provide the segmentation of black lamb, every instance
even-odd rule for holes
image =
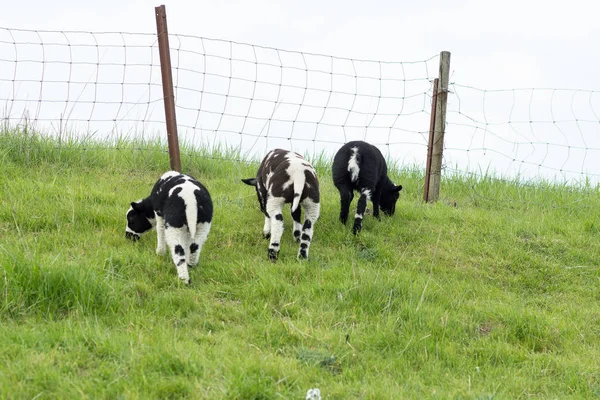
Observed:
[[[379,208],[387,215],[393,215],[402,185],[396,186],[387,175],[387,164],[382,154],[378,148],[363,141],[351,141],[342,146],[335,155],[332,168],[333,181],[339,192],[341,205],[340,220],[344,225],[348,218],[350,204],[354,196],[353,190],[360,192],[353,228],[354,235],[362,229],[362,222],[368,199],[373,202],[373,216],[379,219]]]

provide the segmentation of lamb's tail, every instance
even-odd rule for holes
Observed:
[[[305,184],[306,179],[305,175],[304,170],[300,170],[302,171],[297,172],[294,177],[293,186],[294,196],[291,208],[291,211],[294,212],[298,208],[299,204]]]
[[[198,190],[194,185],[190,185],[186,187],[184,187],[185,194],[182,196],[184,200],[186,220],[191,237],[194,238],[196,233],[198,208],[195,193],[196,190]]]

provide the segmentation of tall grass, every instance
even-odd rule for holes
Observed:
[[[11,130],[0,134],[0,398],[217,398],[238,399],[303,398],[308,388],[319,387],[324,398],[591,398],[600,396],[600,267],[600,201],[596,188],[548,184],[527,185],[485,177],[450,176],[442,181],[442,197],[436,204],[423,204],[421,170],[392,168],[392,179],[404,186],[395,216],[377,221],[368,216],[358,237],[338,222],[339,204],[326,157],[314,157],[322,192],[322,216],[316,223],[310,261],[298,262],[288,214],[279,262],[267,261],[267,243],[261,238],[262,218],[253,190],[239,181],[256,173],[256,162],[242,161],[233,149],[182,149],[183,171],[199,178],[211,192],[215,208],[214,224],[189,288],[179,283],[170,259],[156,256],[154,234],[132,244],[124,238],[124,215],[130,201],[146,196],[155,180],[169,167],[168,155],[160,142],[62,140]]]

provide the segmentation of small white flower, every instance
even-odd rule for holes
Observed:
[[[306,395],[306,400],[321,400],[321,398],[320,389],[316,388],[312,389],[309,389]]]

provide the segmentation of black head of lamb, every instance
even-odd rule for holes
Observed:
[[[155,214],[152,208],[142,200],[138,202],[132,202],[130,207],[126,215],[127,223],[125,237],[134,241],[139,240],[142,235],[152,229],[154,225],[153,222],[155,219]]]
[[[395,212],[396,203],[399,198],[399,194],[402,189],[402,185],[395,185],[388,177],[382,187],[380,202],[380,208],[382,212],[389,216],[393,216]]]

